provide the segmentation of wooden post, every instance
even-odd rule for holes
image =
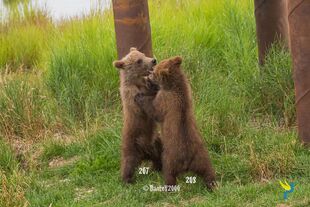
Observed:
[[[129,51],[130,47],[136,47],[139,51],[144,53],[147,57],[153,57],[152,50],[151,31],[149,19],[148,4],[148,0],[113,0],[113,5],[114,19],[116,38],[118,57],[120,59],[126,55]]]
[[[297,123],[299,135],[303,144],[310,145],[310,0],[289,0],[288,6],[289,14],[290,37],[292,58],[293,60],[294,78],[296,97]]]
[[[258,47],[259,59],[259,64],[262,65],[265,63],[265,59],[268,52],[273,43],[278,42],[284,42],[285,46],[287,46],[288,40],[288,30],[287,7],[287,0],[255,0],[255,10],[256,26]]]

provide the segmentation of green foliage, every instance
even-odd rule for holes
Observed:
[[[28,203],[25,197],[25,191],[27,187],[27,176],[19,170],[19,166],[14,154],[15,154],[11,149],[9,145],[0,137],[0,206],[22,206]]]
[[[112,62],[115,57],[115,43],[113,39],[113,29],[110,17],[106,15],[95,15],[83,21],[77,21],[66,29],[60,37],[56,37],[56,42],[58,42],[52,49],[51,59],[49,64],[47,78],[47,85],[60,106],[66,111],[68,116],[74,120],[87,124],[89,120],[97,115],[104,107],[111,106],[115,101],[118,83],[118,73],[112,66]]]
[[[50,141],[44,144],[44,150],[41,156],[42,161],[49,161],[53,159],[54,158],[60,157],[69,158],[82,153],[85,151],[82,146],[77,143],[66,144],[53,141]]]
[[[50,21],[47,16],[47,12],[42,10],[35,10],[25,2],[23,2],[21,7],[15,6],[8,10],[8,18],[0,23],[0,45],[1,43],[0,52],[0,73],[7,73],[19,70],[28,70],[40,67],[46,53],[49,34],[53,29]]]
[[[13,152],[10,148],[7,143],[6,144],[2,138],[0,138],[0,150],[1,154],[0,159],[0,171],[11,172],[16,168],[17,164],[17,163],[14,156]]]
[[[296,119],[295,114],[295,103],[294,84],[292,78],[292,71],[291,60],[288,53],[283,50],[276,45],[270,51],[266,64],[261,68],[261,72],[258,80],[257,87],[260,92],[259,101],[257,104],[260,112],[273,116],[278,122],[283,124],[286,126],[290,126],[294,125]]]
[[[40,29],[35,26],[27,26],[23,28],[16,28],[6,32],[6,33],[1,41],[1,54],[0,67],[7,72],[15,71],[19,69],[31,69],[35,67],[37,63],[40,59],[42,54],[42,46],[44,43],[44,34]]]
[[[31,138],[33,139],[41,137],[46,133],[46,127],[50,124],[50,129],[52,129],[52,119],[50,115],[53,109],[51,101],[47,99],[40,87],[40,82],[34,82],[38,79],[31,79],[31,76],[23,75],[24,76],[16,75],[11,79],[4,79],[2,84],[0,82],[0,133],[4,136],[12,138]]]

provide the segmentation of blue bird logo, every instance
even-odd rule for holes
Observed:
[[[288,185],[287,181],[284,181],[284,183],[281,181],[279,181],[280,184],[285,191],[284,194],[284,200],[287,200],[288,198],[288,194],[294,192],[295,184],[292,182],[291,181]]]

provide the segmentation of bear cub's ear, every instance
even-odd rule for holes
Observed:
[[[113,66],[119,69],[123,69],[125,65],[125,62],[121,60],[118,60],[113,62]]]
[[[181,65],[182,61],[182,57],[178,56],[177,56],[175,57],[174,57],[171,59],[173,64],[176,65]]]
[[[131,47],[130,50],[130,52],[135,51],[137,51],[137,48],[133,47]]]

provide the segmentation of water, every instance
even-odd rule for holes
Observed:
[[[51,16],[54,21],[57,21],[62,19],[66,19],[72,17],[80,16],[89,14],[92,9],[98,8],[103,9],[108,8],[111,4],[111,0],[30,0],[30,4],[34,5],[34,7],[42,8],[47,10]],[[0,0],[0,11],[1,9],[3,16],[7,10],[7,9],[3,3],[3,0]]]

